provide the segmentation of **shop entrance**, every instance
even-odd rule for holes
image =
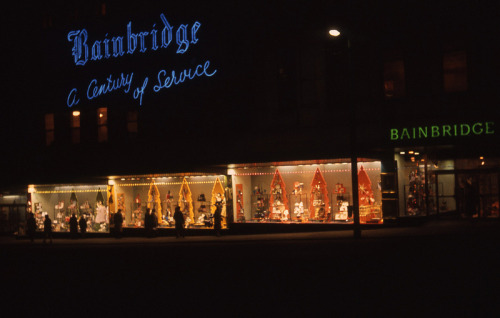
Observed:
[[[429,178],[429,201],[428,210],[429,214],[443,217],[447,216],[461,218],[499,218],[499,192],[500,184],[499,171],[495,169],[477,169],[475,170],[461,170],[431,171]]]

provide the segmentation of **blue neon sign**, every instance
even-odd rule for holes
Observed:
[[[201,26],[200,22],[196,21],[190,26],[186,24],[180,24],[176,29],[169,23],[164,14],[159,14],[163,25],[161,29],[156,28],[155,23],[150,31],[141,31],[137,32],[132,30],[132,22],[127,23],[125,35],[109,37],[107,33],[101,39],[90,41],[89,32],[85,29],[70,31],[67,36],[67,40],[72,44],[71,55],[76,66],[83,67],[90,62],[122,57],[126,54],[130,55],[147,52],[149,50],[156,51],[160,49],[167,49],[173,41],[173,36],[175,32],[175,54],[184,54],[194,45],[199,42],[197,33]],[[139,85],[134,85],[134,72],[129,73],[111,74],[103,80],[95,78],[91,79],[85,90],[85,98],[89,101],[114,92],[121,92],[127,94],[132,91],[132,97],[142,105],[143,97],[148,87],[149,78],[139,79]],[[156,75],[157,81],[152,89],[155,94],[174,85],[178,85],[188,80],[192,80],[198,77],[211,77],[216,74],[217,70],[211,66],[210,61],[206,61],[194,67],[168,71],[162,68]],[[80,101],[79,88],[71,88],[66,101],[68,108],[77,105]]]

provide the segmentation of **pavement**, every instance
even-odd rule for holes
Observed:
[[[151,238],[140,236],[127,236],[117,239],[111,235],[104,237],[100,236],[95,237],[89,232],[85,238],[74,239],[57,237],[53,239],[53,245],[70,245],[74,246],[91,245],[104,245],[173,244],[231,242],[257,242],[292,240],[347,240],[354,239],[353,231],[347,228],[346,230],[316,231],[292,233],[234,234],[223,234],[219,237],[212,235],[197,235],[195,231],[186,230],[186,238],[177,239],[173,236],[158,236]],[[500,233],[500,221],[494,220],[467,221],[463,220],[436,220],[412,226],[376,227],[362,230],[361,239],[375,239],[413,237],[470,235],[493,234]],[[26,237],[20,238],[13,236],[0,236],[0,246],[20,246],[44,244],[39,234],[34,243],[30,242]]]
[[[290,233],[223,235],[219,237],[190,233],[183,239],[167,236],[151,238],[141,237],[90,237],[82,239],[55,238],[52,244],[43,244],[41,238],[34,241],[5,237],[0,238],[0,309],[4,317],[62,316],[83,317],[150,316],[175,317],[414,317],[500,317],[500,222],[493,220],[471,222],[455,220],[428,221],[417,226],[393,227],[372,227],[362,231],[361,238],[353,238],[353,230],[343,230]]]

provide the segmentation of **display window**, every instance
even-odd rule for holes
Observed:
[[[234,164],[229,166],[228,174],[232,178],[234,214],[235,222],[301,223],[349,223],[354,221],[351,210],[352,200],[351,164],[349,159],[298,161],[290,162],[241,164]],[[383,223],[380,181],[381,165],[380,161],[364,159],[359,159],[358,166],[358,184],[360,219],[360,223]]]
[[[38,229],[43,232],[45,216],[48,215],[52,222],[54,232],[69,232],[69,228],[70,218],[74,215],[78,220],[83,219],[87,225],[86,232],[109,232],[109,205],[108,207],[107,184],[85,185],[74,185],[30,185],[28,191],[30,198],[28,209],[32,211],[36,219]]]
[[[438,157],[419,151],[414,148],[399,149],[395,154],[398,169],[399,199],[399,216],[403,217],[440,215],[441,216],[451,216],[459,218],[499,218],[500,159],[495,158],[487,158],[483,157],[451,159]]]
[[[184,173],[180,174],[151,175],[110,177],[109,184],[113,187],[117,205],[111,214],[119,212],[123,214],[123,227],[136,228],[143,228],[148,215],[152,215],[154,226],[161,228],[169,228],[175,226],[173,215],[176,207],[179,206],[184,216],[186,228],[213,228],[213,215],[217,207],[221,207],[222,223],[223,228],[227,228],[227,198],[230,194],[227,185],[227,179],[226,175]]]

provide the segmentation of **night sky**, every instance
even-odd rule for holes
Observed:
[[[139,109],[146,118],[164,119],[166,126],[172,117],[189,123],[185,136],[190,140],[204,136],[206,131],[198,128],[212,124],[222,131],[208,138],[223,138],[236,129],[240,134],[231,134],[231,143],[241,142],[240,147],[255,136],[260,138],[270,131],[281,130],[285,133],[300,133],[293,127],[303,116],[302,108],[326,106],[304,106],[304,97],[295,84],[309,77],[309,69],[321,75],[325,66],[320,63],[331,44],[327,31],[331,26],[343,29],[360,56],[356,77],[367,88],[376,78],[365,70],[376,68],[386,51],[402,51],[403,55],[417,57],[435,49],[443,42],[464,43],[475,55],[475,68],[480,71],[478,87],[491,95],[499,85],[498,38],[499,5],[490,1],[478,4],[467,1],[312,1],[165,1],[106,1],[105,11],[101,1],[27,1],[10,3],[10,10],[1,10],[5,37],[2,45],[7,55],[3,62],[2,145],[2,165],[32,165],[29,158],[36,157],[41,129],[40,118],[47,112],[67,112],[69,91],[78,89],[81,110],[105,106],[110,108]],[[152,50],[151,38],[146,37],[146,53],[136,52],[119,57],[87,62],[84,66],[75,65],[68,34],[72,31],[87,30],[89,46],[96,40],[111,39],[116,36],[126,36],[127,24],[131,23],[132,32],[149,32],[156,28],[159,35],[163,26],[160,14],[165,15],[175,32],[181,24],[187,24],[188,33],[196,21],[202,24],[196,34],[198,41],[190,44],[185,54],[176,53],[175,33],[171,45],[164,49]],[[159,71],[164,70],[166,74],[195,68],[210,61],[208,72],[215,76],[199,76],[158,92],[153,91]],[[91,80],[102,83],[109,77],[115,79],[132,74],[134,78],[127,93],[121,88],[91,100],[84,96]],[[366,104],[364,120],[377,119],[403,120],[406,113],[421,117],[408,109],[390,110]],[[326,119],[346,117],[345,107],[326,107],[326,117],[310,112],[319,125],[330,125]],[[284,117],[289,124],[277,124],[271,120],[261,123],[261,117]],[[427,103],[420,103],[446,117],[454,108],[440,110]],[[134,98],[134,91],[144,86],[147,79],[141,106],[138,98]],[[466,104],[460,112],[470,112],[472,102]],[[422,76],[428,76],[425,66],[418,69]],[[184,138],[180,134],[170,138],[177,140]],[[426,93],[415,85],[418,94]]]

